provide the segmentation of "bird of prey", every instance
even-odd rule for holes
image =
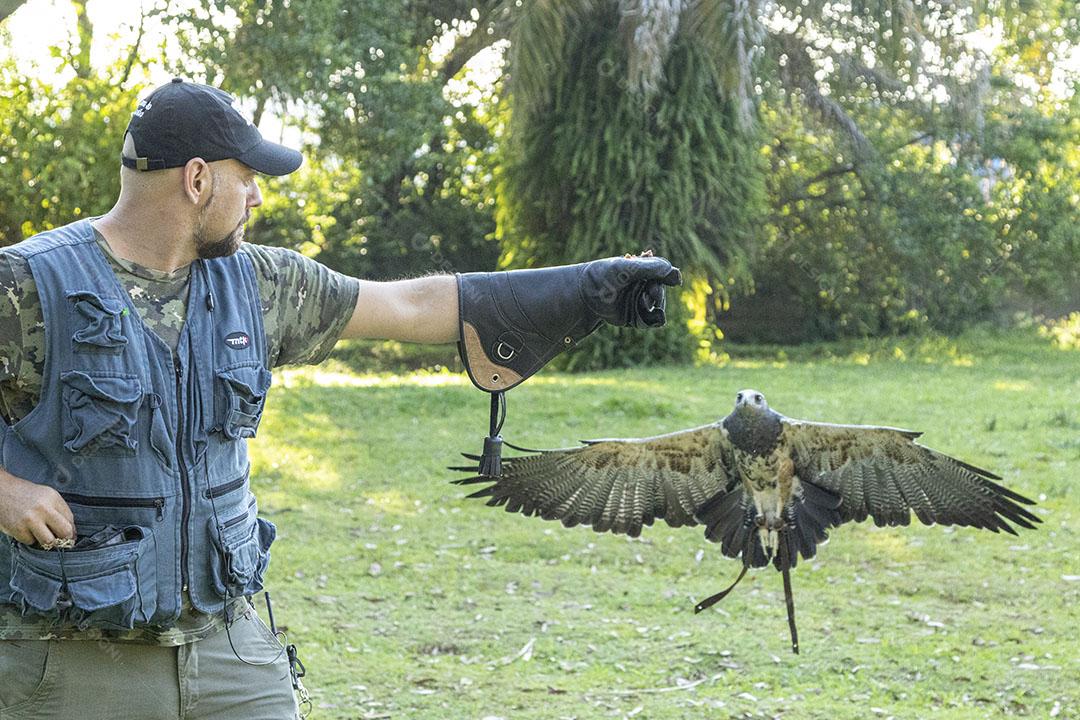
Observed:
[[[453,481],[458,484],[493,483],[468,496],[488,499],[487,504],[549,520],[560,519],[565,526],[589,525],[596,531],[638,536],[643,528],[660,518],[673,527],[703,525],[706,539],[719,543],[724,556],[742,559],[743,569],[731,587],[698,603],[695,613],[708,608],[732,590],[748,569],[774,564],[783,575],[793,653],[799,653],[789,572],[800,556],[812,559],[830,527],[871,517],[877,526],[909,525],[912,510],[921,523],[967,526],[1017,534],[1011,524],[1030,529],[1042,520],[1024,507],[1033,501],[995,482],[1000,476],[917,443],[920,432],[887,427],[818,423],[789,418],[770,409],[762,393],[748,388],[737,393],[734,410],[716,423],[649,438],[593,440],[577,448],[537,451],[514,447],[530,454],[504,459],[500,477],[475,476]]]

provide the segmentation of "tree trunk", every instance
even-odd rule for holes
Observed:
[[[264,91],[259,94],[256,99],[256,104],[253,115],[252,120],[255,126],[259,125],[265,109],[268,97],[267,98],[268,91]]]
[[[92,71],[90,59],[93,36],[93,25],[89,18],[86,1],[73,0],[72,4],[76,12],[79,43],[78,51],[72,58],[72,65],[78,78],[85,80],[91,77]]]

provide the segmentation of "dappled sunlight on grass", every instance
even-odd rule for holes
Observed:
[[[535,376],[527,381],[532,385],[561,385],[573,387],[614,387],[647,390],[661,389],[664,385],[658,381],[654,382],[638,380],[622,377],[614,377],[603,375],[583,375],[562,374],[558,375]]]
[[[335,491],[342,489],[342,479],[339,472],[340,465],[333,456],[323,455],[316,457],[307,446],[294,447],[281,444],[252,442],[249,446],[253,474],[266,473],[280,477],[283,483],[321,492]]]
[[[993,386],[995,390],[1009,392],[1024,392],[1032,390],[1032,384],[1026,381],[1000,380],[995,382]]]
[[[963,692],[989,698],[1061,698],[1063,718],[1080,697],[1067,681],[1080,667],[1073,657],[1070,609],[1080,606],[1073,465],[1078,457],[1075,360],[1030,333],[928,342],[906,339],[846,348],[842,358],[778,348],[719,366],[641,368],[580,375],[543,372],[510,394],[505,439],[530,447],[570,447],[581,437],[642,437],[708,423],[729,412],[737,389],[759,388],[779,412],[818,421],[882,424],[926,430],[926,444],[1003,474],[1007,487],[1035,499],[1046,524],[1015,537],[967,528],[874,528],[871,522],[835,528],[815,559],[799,563],[794,580],[803,655],[787,653],[782,578],[773,568],[751,572],[734,594],[705,615],[693,615],[693,603],[734,581],[740,566],[704,539],[701,528],[671,529],[660,520],[635,540],[523,517],[463,497],[474,488],[449,485],[461,450],[478,451],[487,426],[487,399],[463,374],[403,371],[350,373],[337,366],[280,373],[253,454],[253,485],[262,509],[280,530],[269,572],[277,615],[300,641],[325,717],[621,717],[678,718],[710,715],[696,705],[708,695],[724,702],[723,716],[790,716],[799,695],[799,718],[837,717],[836,706],[857,708],[844,717],[862,717],[870,704],[885,708],[907,694],[908,717],[945,717],[915,695],[951,697],[963,676]],[[610,713],[580,704],[590,693],[627,703]],[[1051,711],[1025,699],[1031,717]],[[358,697],[379,701],[364,715]],[[706,678],[695,690],[680,684]]]
[[[831,364],[848,364],[862,367],[887,362],[951,365],[961,367],[972,367],[979,356],[1002,350],[999,339],[973,334],[955,339],[934,335],[811,343],[795,346],[748,345],[732,346],[722,365],[751,368],[772,367],[784,367],[790,362],[805,362],[819,361]]]
[[[470,382],[464,374],[444,372],[419,372],[401,375],[393,374],[357,374],[343,371],[338,372],[306,367],[304,368],[289,368],[277,371],[284,387],[310,386],[329,387],[347,387],[408,386],[429,387],[466,385]]]
[[[898,563],[907,563],[915,558],[915,552],[912,547],[908,528],[878,528],[872,525],[862,526],[866,529],[858,535],[858,540],[870,547],[874,556]]]
[[[404,494],[396,490],[384,490],[379,492],[367,492],[362,494],[367,505],[374,506],[378,511],[392,515],[409,516],[417,515],[419,502],[415,497]]]
[[[737,369],[755,369],[770,368],[781,369],[787,366],[788,362],[779,360],[758,360],[736,359],[724,364]]]
[[[257,494],[259,505],[259,513],[267,515],[274,515],[286,510],[293,510],[297,504],[296,496],[292,493],[283,489],[269,489],[256,487],[255,490]]]
[[[1062,350],[1080,350],[1080,312],[1074,312],[1069,315],[1055,320],[1047,321],[1039,330],[1042,337],[1051,339],[1056,347]]]

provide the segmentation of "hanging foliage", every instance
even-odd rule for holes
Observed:
[[[616,3],[538,3],[518,21],[511,43],[509,91],[512,116],[509,135],[501,151],[499,233],[503,240],[504,266],[546,265],[649,250],[677,259],[691,277],[704,277],[719,288],[750,280],[745,270],[748,249],[753,246],[764,202],[763,176],[752,129],[740,129],[737,103],[730,98],[708,43],[696,42],[687,27],[673,33],[679,18],[643,25],[621,14]],[[634,335],[611,333],[590,341],[570,362],[586,366],[687,358],[696,345],[688,336],[685,313],[677,312],[667,331],[646,342]],[[653,8],[653,12],[678,11],[678,2]]]
[[[676,36],[664,64],[665,72],[652,94],[635,91],[626,44],[621,41],[618,6],[607,3],[571,23],[554,4],[541,4],[519,22],[511,63],[511,130],[503,151],[500,232],[505,241],[505,262],[511,265],[547,264],[650,249],[678,258],[687,268],[722,280],[739,273],[742,259],[754,236],[754,221],[763,205],[763,184],[753,136],[737,131],[734,104],[726,97],[712,57],[690,37]],[[551,40],[533,42],[538,35]]]

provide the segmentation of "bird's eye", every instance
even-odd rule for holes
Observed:
[[[762,395],[758,394],[754,396],[754,399],[755,403],[761,403],[763,399]]]
[[[738,393],[736,398],[737,402],[741,401],[743,396],[742,395],[741,393]]]

